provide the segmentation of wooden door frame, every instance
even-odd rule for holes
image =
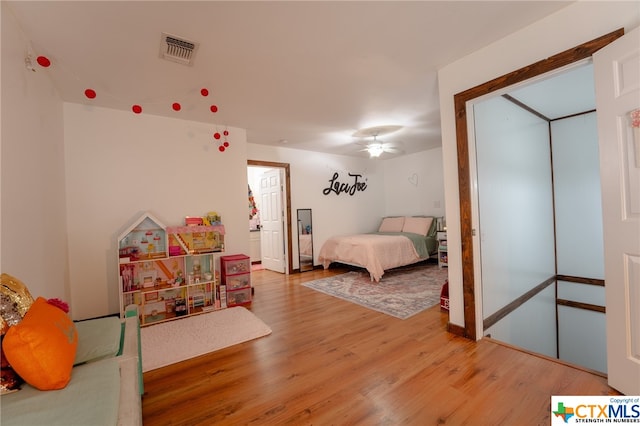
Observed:
[[[469,144],[467,122],[467,103],[477,98],[563,67],[590,57],[597,51],[623,35],[625,30],[622,28],[605,35],[555,55],[454,95],[455,121],[456,132],[459,190],[461,246],[463,302],[464,306],[464,330],[450,325],[449,330],[461,335],[477,341],[476,324],[475,282],[474,269],[472,209],[472,191],[470,169]]]
[[[266,167],[284,169],[285,173],[285,193],[286,209],[285,213],[287,222],[286,224],[287,236],[287,274],[292,274],[293,272],[292,242],[291,207],[291,202],[290,167],[289,163],[284,163],[253,160],[247,160],[247,166],[262,167]]]

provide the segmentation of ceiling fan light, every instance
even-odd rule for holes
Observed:
[[[372,157],[378,157],[384,152],[382,144],[372,144],[367,147],[367,151],[369,152],[371,158]]]

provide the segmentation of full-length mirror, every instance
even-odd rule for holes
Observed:
[[[313,270],[314,264],[312,228],[312,214],[311,209],[297,209],[298,233],[299,266],[301,272]]]

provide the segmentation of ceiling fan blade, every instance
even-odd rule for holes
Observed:
[[[371,157],[377,157],[382,154],[386,153],[393,154],[402,154],[404,151],[398,148],[391,143],[386,143],[378,139],[374,136],[373,141],[354,141],[353,143],[358,146],[363,148],[357,150],[360,152],[368,152]],[[379,147],[380,153],[376,155],[376,151],[374,147]]]

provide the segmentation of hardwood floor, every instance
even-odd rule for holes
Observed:
[[[328,271],[319,270],[287,276],[268,271],[255,271],[252,276],[256,295],[250,309],[273,329],[271,335],[144,374],[143,418],[145,426],[170,425],[254,424],[259,425],[423,425],[438,424],[461,425],[550,425],[550,395],[599,395],[616,394],[603,377],[542,357],[534,356],[487,339],[476,343],[446,332],[447,315],[437,306],[403,321],[323,294],[302,286],[302,282],[342,272],[332,269]]]

